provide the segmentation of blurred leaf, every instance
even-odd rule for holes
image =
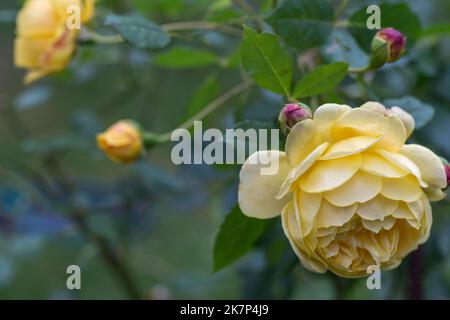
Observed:
[[[0,256],[0,287],[6,286],[12,279],[13,278],[15,273],[14,271],[14,267],[12,262],[9,258],[4,256]]]
[[[399,98],[409,94],[414,88],[417,83],[417,74],[413,68],[406,68],[398,64],[396,65],[392,65],[382,69],[375,73],[370,88],[375,94],[382,97]]]
[[[196,114],[216,98],[218,97],[220,88],[217,79],[217,75],[212,75],[207,78],[193,94],[190,99],[188,104],[187,111],[187,116],[190,117],[194,116]]]
[[[408,37],[408,43],[416,41],[421,32],[421,23],[417,15],[410,9],[408,4],[404,3],[392,4],[384,3],[380,5],[381,15],[381,27],[384,28],[391,27],[398,30]],[[351,32],[360,44],[365,50],[369,50],[372,39],[377,30],[371,30],[367,29],[366,21],[369,16],[366,12],[367,8],[367,4],[354,13],[350,19],[352,28],[350,28]]]
[[[332,90],[343,80],[346,75],[348,67],[346,63],[337,62],[332,64],[327,65],[323,65],[316,68],[311,72],[305,75],[297,84],[294,91],[294,96],[298,99],[319,94],[328,92]]]
[[[245,216],[241,211],[238,206],[235,206],[225,219],[216,237],[214,247],[214,262],[213,271],[215,272],[229,265],[249,251],[265,230],[266,220],[261,220]]]
[[[268,19],[268,21],[279,35],[290,45],[299,49],[305,49],[323,44],[331,33],[333,26],[334,14],[333,9],[329,1],[325,0],[285,0]]]
[[[76,135],[63,135],[47,138],[28,138],[22,142],[21,146],[23,150],[29,154],[38,155],[46,155],[54,153],[61,153],[73,150],[85,150],[89,141],[83,139]]]
[[[233,0],[218,0],[213,2],[212,2],[208,9],[207,16],[207,20],[222,23],[239,18],[242,14],[233,8]]]
[[[202,67],[218,63],[219,59],[216,55],[208,51],[198,49],[181,47],[177,47],[159,55],[154,58],[153,62],[157,65],[169,68],[183,68]]]
[[[433,36],[450,36],[450,24],[438,24],[440,25],[436,25],[426,28],[428,29],[423,30],[421,34],[420,33],[420,37]]]
[[[29,109],[40,106],[49,100],[52,95],[53,91],[51,87],[46,86],[42,85],[37,85],[28,88],[23,91],[16,97],[15,101],[15,105],[17,109],[22,110]]]
[[[384,101],[384,104],[389,107],[397,106],[401,108],[410,113],[413,117],[416,125],[416,129],[419,129],[423,127],[429,122],[430,122],[434,115],[434,107],[430,105],[425,103],[414,97],[410,96],[406,96],[398,99],[388,99]]]
[[[259,85],[264,88],[289,97],[292,78],[292,62],[288,53],[281,45],[277,36],[267,33],[259,33],[244,25],[244,34],[240,49],[242,65],[247,72],[255,81]]]
[[[140,16],[125,16],[111,15],[106,18],[105,25],[111,26],[122,35],[124,39],[134,46],[139,48],[158,49],[165,47],[170,43],[170,37],[160,26]]]
[[[360,67],[364,67],[368,64],[369,60],[368,56],[359,46],[353,37],[348,33],[341,30],[336,30],[338,31],[333,32],[328,43],[322,48],[322,54],[328,58],[330,62],[345,62],[349,64],[349,66],[356,68]]]
[[[226,57],[221,65],[226,68],[236,68],[236,69],[240,68],[240,52],[239,48],[236,50],[235,50],[232,52]]]

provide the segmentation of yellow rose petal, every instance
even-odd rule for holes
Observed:
[[[59,26],[60,20],[54,9],[54,5],[52,0],[30,0],[25,3],[23,8],[19,13],[17,17],[17,29],[16,31],[18,35],[26,37],[52,37]]]
[[[296,218],[295,213],[292,202],[290,202],[283,208],[282,215],[282,224],[284,232],[297,256],[299,257],[302,264],[309,270],[314,272],[323,273],[327,272],[327,267],[325,263],[321,261],[321,260],[316,253],[311,251],[307,252],[304,246],[303,238],[301,237]]]
[[[361,168],[362,158],[360,154],[357,154],[337,159],[318,161],[311,169],[311,170],[300,178],[299,183],[301,188],[305,191],[311,193],[316,193],[328,191],[340,186],[346,182]]]
[[[431,187],[443,189],[447,186],[446,176],[444,166],[442,162],[437,155],[427,148],[416,144],[404,145],[400,152],[412,161],[418,168],[420,170],[422,179]]]
[[[446,193],[439,188],[428,188],[424,190],[427,196],[430,201],[439,201],[445,198],[446,197]]]
[[[362,171],[359,171],[347,182],[341,186],[324,193],[324,196],[328,201],[337,206],[348,206],[353,204],[356,202],[367,202],[379,194],[382,189],[382,178]]]
[[[387,216],[391,215],[395,211],[398,206],[398,201],[391,200],[379,195],[371,200],[367,202],[359,204],[356,210],[357,214],[361,217],[367,220],[383,220]]]
[[[400,178],[383,178],[383,186],[381,194],[387,198],[394,200],[398,200],[408,202],[412,202],[418,200],[423,194],[422,190],[416,180],[412,175],[408,175],[408,176]]]
[[[299,224],[302,236],[305,237],[310,233],[313,228],[315,219],[320,207],[322,199],[319,194],[310,194],[299,190],[294,196],[294,200],[296,216]]]
[[[423,222],[424,228],[421,229],[421,233],[420,237],[418,241],[418,244],[422,244],[428,240],[433,220],[432,213],[432,209],[430,204],[428,200],[424,197],[422,198],[424,209],[425,209],[424,214],[425,212],[424,220]]]
[[[53,41],[51,38],[40,38],[31,40],[27,38],[16,38],[15,43],[14,58],[14,62],[16,66],[26,68],[34,68],[40,65],[40,62],[42,54],[46,49],[52,45]]]
[[[82,23],[86,23],[90,21],[93,17],[95,13],[95,0],[82,0],[82,14],[81,19]]]
[[[250,217],[254,217],[262,219],[271,218],[280,215],[283,207],[289,199],[277,200],[275,197],[279,189],[289,170],[286,159],[285,152],[273,151],[261,151],[253,153],[247,160],[242,167],[240,173],[240,182],[238,196],[238,201],[241,209],[244,214]],[[272,164],[278,163],[279,171],[274,175],[263,175],[260,168],[268,168],[267,160]]]
[[[328,143],[324,143],[319,146],[313,151],[297,166],[289,171],[288,177],[286,179],[283,183],[276,197],[278,199],[280,199],[286,195],[290,191],[292,183],[298,179],[301,175],[309,169],[322,154],[325,151],[329,144]]]
[[[379,220],[368,220],[362,219],[362,223],[365,228],[375,233],[381,232],[379,231],[383,229],[383,221]]]
[[[287,161],[291,167],[295,167],[303,161],[318,145],[318,134],[316,128],[316,124],[310,119],[308,119],[297,123],[292,129],[287,138],[285,148],[287,156]]]
[[[331,204],[328,201],[324,200],[317,214],[317,220],[316,222],[318,227],[323,228],[333,226],[343,226],[347,222],[353,217],[356,210],[357,206],[356,204],[346,207],[338,207]]]
[[[332,122],[336,120],[352,109],[351,107],[347,105],[330,103],[326,103],[317,108],[314,113],[314,119],[320,122],[325,123]]]
[[[416,221],[416,226],[418,222],[416,218],[409,208],[406,203],[402,202],[400,202],[398,206],[392,214],[392,217],[399,219],[404,219],[409,221],[412,220]]]
[[[388,111],[386,107],[382,104],[378,102],[370,101],[369,101],[360,106],[361,109],[364,109],[374,111],[384,115],[388,115]]]
[[[421,221],[424,213],[424,207],[422,199],[420,199],[413,202],[408,202],[407,205],[409,209],[416,219],[417,221]]]
[[[397,151],[401,149],[406,139],[406,132],[405,128],[398,117],[394,116],[386,117],[377,112],[365,109],[356,108],[348,112],[336,121],[334,128],[336,134],[339,134],[339,130],[352,129],[354,134],[352,135],[358,135],[369,136],[377,138],[383,136],[382,140],[378,143],[378,147],[393,151]]]
[[[382,137],[375,138],[373,137],[357,136],[337,142],[330,146],[325,153],[321,156],[320,160],[328,160],[350,155],[363,152],[368,149],[376,143],[381,140]]]
[[[392,178],[397,178],[405,176],[410,172],[397,166],[390,161],[384,158],[379,155],[370,153],[363,153],[363,160],[361,170],[376,175],[383,177]]]
[[[406,170],[416,177],[422,187],[426,188],[429,185],[424,181],[423,181],[421,173],[419,169],[414,162],[407,157],[402,154],[394,152],[390,152],[385,150],[379,150],[376,152],[386,159],[405,170]]]

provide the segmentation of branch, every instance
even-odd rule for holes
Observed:
[[[195,121],[201,120],[217,109],[224,104],[234,97],[238,95],[252,86],[254,82],[247,80],[234,87],[213,101],[200,111],[192,117],[180,125],[178,128],[187,129],[191,128]],[[165,133],[157,136],[158,142],[163,142],[170,141],[172,133],[171,131]]]
[[[192,22],[179,22],[163,24],[162,27],[164,31],[168,32],[188,30],[213,30],[217,29],[234,36],[241,36],[242,33],[240,29],[225,25],[217,23],[211,22],[194,21]]]
[[[78,226],[79,230],[97,246],[104,259],[116,274],[130,298],[137,300],[142,298],[138,286],[134,281],[125,263],[119,257],[116,251],[112,248],[107,239],[97,234],[90,226],[86,218],[89,213],[85,211],[85,209],[79,207],[74,201],[76,194],[76,189],[74,185],[61,167],[60,163],[57,158],[51,157],[50,156],[44,164],[53,177],[57,176],[61,178],[60,187],[65,196],[66,206],[70,219]]]

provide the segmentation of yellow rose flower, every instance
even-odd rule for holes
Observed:
[[[141,156],[143,152],[143,139],[141,131],[133,121],[123,120],[113,124],[106,132],[97,135],[97,140],[98,146],[112,161],[123,163],[131,163]]]
[[[445,195],[442,190],[447,184],[444,167],[440,159],[431,151],[423,146],[405,143],[415,124],[407,113],[399,108],[389,110],[379,103],[369,102],[358,108],[351,108],[345,105],[324,104],[315,111],[313,118],[297,123],[288,136],[284,152],[276,151],[260,151],[251,155],[241,169],[238,199],[241,211],[249,217],[270,218],[281,214],[284,232],[303,265],[310,270],[323,273],[329,270],[343,277],[358,277],[367,276],[368,267],[376,265],[383,269],[396,268],[405,256],[427,240],[432,222],[430,200],[441,200]],[[261,175],[261,168],[268,164],[267,159],[278,162],[279,169],[276,175]]]
[[[72,16],[71,6],[78,6],[81,10],[80,22],[83,24],[89,21],[92,17],[94,13],[94,0],[27,0],[18,15],[16,21],[16,35],[14,56],[15,66],[30,69],[24,79],[26,85],[51,73],[63,70],[69,62],[76,48],[76,41],[80,30],[76,29],[72,29],[68,27],[68,21]]]

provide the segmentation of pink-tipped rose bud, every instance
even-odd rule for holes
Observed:
[[[278,121],[279,119],[280,128],[286,135],[292,127],[297,123],[303,120],[312,118],[312,114],[308,106],[302,103],[292,103],[290,104],[286,104],[282,109],[279,115]]]
[[[380,67],[387,62],[388,63],[397,61],[401,57],[405,51],[407,38],[402,33],[397,30],[393,28],[385,28],[378,31],[372,41],[371,48],[372,52],[371,65],[374,69]]]
[[[450,184],[450,165],[448,164],[445,165],[445,170],[447,178],[447,186],[449,186]]]

